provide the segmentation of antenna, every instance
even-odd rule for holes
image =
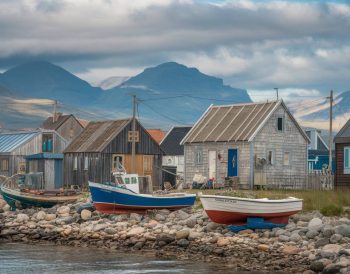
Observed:
[[[274,89],[276,92],[277,100],[279,100],[279,91],[278,93],[279,89],[280,88],[274,88]]]

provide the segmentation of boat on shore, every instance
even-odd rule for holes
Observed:
[[[118,179],[116,183],[105,184],[92,182],[89,182],[89,186],[93,203],[96,209],[97,210],[103,213],[110,213],[114,214],[123,213],[138,213],[145,214],[148,210],[161,209],[175,210],[193,206],[196,199],[196,194],[180,193],[156,194],[141,194],[139,191],[139,182],[137,174],[124,174],[118,176]]]
[[[19,186],[14,180],[8,180],[1,184],[0,189],[0,193],[5,201],[9,204],[12,210],[16,210],[16,208],[21,208],[23,209],[33,207],[39,207],[48,208],[52,207],[57,204],[72,203],[76,201],[81,197],[75,190],[66,190],[62,189],[52,190],[35,190]]]
[[[271,200],[266,198],[260,199],[254,199],[224,196],[210,195],[201,195],[200,199],[205,210],[208,216],[213,222],[229,225],[242,225],[246,224],[249,217],[253,217],[262,218],[266,221],[275,224],[288,224],[289,217],[297,213],[302,210],[302,206],[303,200],[298,198],[290,197],[285,199]]]

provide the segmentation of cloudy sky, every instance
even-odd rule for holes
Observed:
[[[256,101],[271,96],[274,87],[279,87],[284,97],[295,98],[307,96],[312,98],[323,96],[332,88],[338,93],[350,89],[350,4],[346,1],[252,1],[240,0],[236,1],[162,0],[61,0],[0,0],[0,71],[29,60],[44,59],[60,65],[91,83],[113,76],[129,76],[141,72],[145,67],[152,66],[171,60],[195,67],[208,74],[222,77],[227,84],[248,89]]]

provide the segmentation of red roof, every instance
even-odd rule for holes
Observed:
[[[160,129],[147,129],[147,131],[158,144],[163,140],[166,134],[166,132]]]

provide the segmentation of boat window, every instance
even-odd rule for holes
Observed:
[[[124,178],[125,185],[126,184],[130,184],[130,178]]]
[[[137,178],[136,177],[132,177],[131,180],[132,184],[136,184],[137,182]]]

